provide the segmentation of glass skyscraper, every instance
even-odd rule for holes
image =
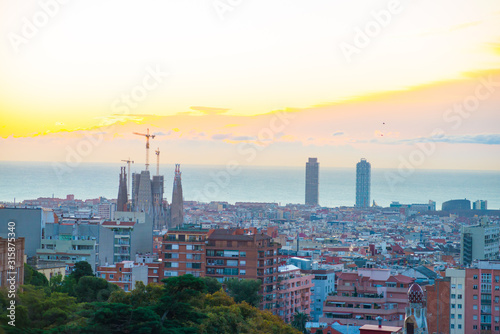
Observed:
[[[363,158],[360,162],[357,163],[356,168],[356,207],[365,208],[370,207],[370,197],[371,167],[370,163]]]

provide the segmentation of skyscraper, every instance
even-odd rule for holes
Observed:
[[[306,171],[305,194],[305,204],[310,205],[318,205],[319,191],[319,163],[317,162],[317,158],[309,158],[309,160],[306,164]]]
[[[357,163],[356,168],[356,207],[362,208],[366,208],[370,206],[370,193],[371,171],[371,167],[370,163],[366,161],[363,157],[360,162]]]
[[[170,208],[170,222],[169,227],[171,228],[183,225],[183,196],[181,179],[180,164],[175,164],[175,174],[173,186],[172,201]]]

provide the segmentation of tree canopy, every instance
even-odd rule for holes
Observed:
[[[230,279],[225,282],[229,295],[238,303],[242,302],[246,302],[254,307],[258,307],[261,301],[261,296],[259,295],[259,291],[261,286],[261,282],[257,280],[246,279],[242,280],[234,279]]]
[[[238,303],[221,289],[211,293],[210,289],[215,290],[218,286],[207,280],[188,275],[165,279],[162,283],[144,285],[138,281],[133,291],[126,293],[115,285],[93,276],[81,276],[73,287],[74,295],[59,291],[65,287],[65,282],[75,282],[74,277],[59,278],[52,280],[50,286],[42,287],[27,285],[18,291],[16,298],[16,327],[8,326],[7,307],[9,301],[6,290],[0,290],[0,325],[7,333],[50,334],[80,334],[143,333],[172,334],[221,333],[250,333],[301,334],[296,329],[286,324],[279,318],[268,312],[261,311],[244,301]]]

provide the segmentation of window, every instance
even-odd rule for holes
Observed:
[[[455,289],[456,287],[456,285],[455,284],[451,284],[451,289]]]
[[[477,315],[473,315],[473,320],[478,320],[478,316]]]
[[[246,257],[246,252],[240,252],[240,257]]]
[[[458,324],[458,329],[462,329],[462,325],[460,324]]]
[[[476,290],[478,289],[478,285],[473,285],[473,289]]]
[[[473,275],[473,279],[478,279],[478,276],[477,275]]]
[[[240,271],[240,275],[246,275],[246,270],[242,269]]]
[[[455,317],[455,314],[451,314],[450,317],[452,319],[456,318]]]
[[[114,279],[114,274],[110,274],[110,279]]]
[[[500,307],[499,306],[495,306],[495,311],[500,311]]]
[[[456,308],[461,309],[462,309],[462,304],[458,304],[457,306],[459,306]]]
[[[458,299],[462,299],[462,294],[458,294],[457,297]]]
[[[154,273],[156,274],[157,273],[157,269],[154,269],[153,272]]]
[[[458,284],[458,289],[462,289],[462,284]]]
[[[186,245],[186,250],[193,250],[193,245]]]
[[[106,274],[101,274],[101,278],[105,279],[106,278]]]
[[[240,266],[246,266],[246,261],[242,260],[244,261],[240,261]]]
[[[227,260],[227,266],[238,266],[238,260]]]
[[[179,264],[178,262],[171,262],[171,267],[174,268],[178,268]]]
[[[476,300],[478,299],[478,295],[473,295],[473,299]]]
[[[481,274],[481,282],[484,283],[491,283],[491,274],[483,274],[485,273]]]
[[[495,281],[496,283],[500,282],[500,276],[495,276]]]
[[[462,319],[462,314],[458,314],[458,319]]]
[[[451,329],[454,329],[455,327],[454,323],[453,325],[452,323],[450,326]]]
[[[478,308],[478,306],[477,305],[473,305],[473,310],[477,310]]]
[[[186,259],[193,259],[193,254],[186,254]]]
[[[451,294],[451,298],[454,299],[456,298],[456,295],[455,294]]]
[[[450,304],[451,308],[454,309],[456,305],[454,304]]]
[[[477,330],[477,325],[473,325],[473,329]]]
[[[496,285],[498,286],[495,286],[495,291],[496,291],[500,290],[500,286]]]

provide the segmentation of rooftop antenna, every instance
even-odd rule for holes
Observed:
[[[157,176],[159,176],[159,170],[160,156],[160,152],[159,147],[155,152],[155,153],[157,157]]]
[[[145,165],[146,167],[146,171],[148,171],[149,167],[149,140],[150,138],[153,139],[155,138],[155,135],[149,133],[149,127],[146,134],[139,133],[135,132],[133,132],[133,134],[142,136],[146,137],[146,161]]]
[[[127,202],[128,200],[128,195],[129,191],[131,194],[130,184],[131,176],[130,171],[131,163],[134,163],[134,161],[131,161],[129,156],[128,160],[120,160],[127,163],[128,167],[128,183],[127,188],[128,186],[127,193]]]

